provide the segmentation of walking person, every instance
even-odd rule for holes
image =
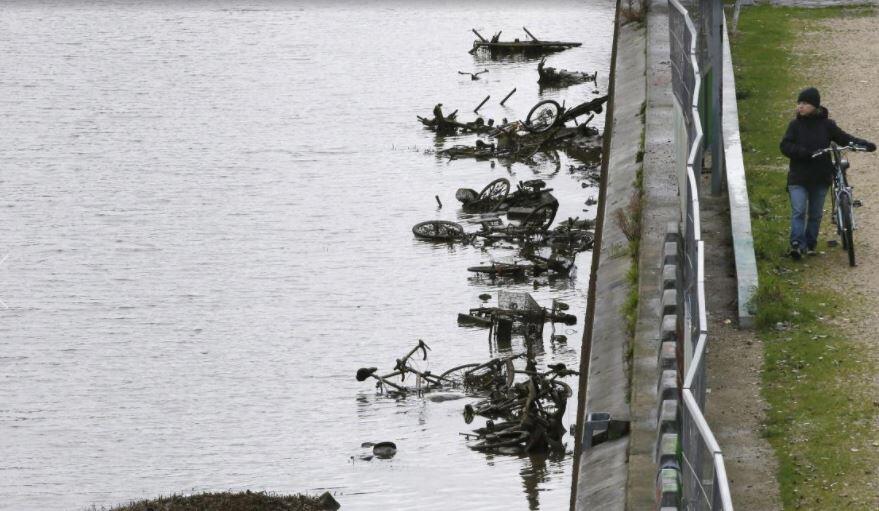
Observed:
[[[871,152],[877,150],[874,143],[852,136],[841,129],[830,119],[828,110],[820,104],[820,92],[814,86],[801,91],[797,99],[796,118],[790,122],[780,145],[781,152],[790,159],[787,185],[791,206],[790,245],[790,256],[798,261],[804,254],[815,254],[825,198],[832,181],[833,165],[828,153],[813,159],[813,153],[829,146],[832,141],[840,145],[858,145]]]

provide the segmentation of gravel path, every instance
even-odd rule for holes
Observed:
[[[821,47],[802,48],[803,52],[811,53],[822,66],[816,66],[816,82],[821,89],[822,101],[828,108],[832,117],[849,133],[879,143],[879,47],[876,34],[879,13],[869,17],[837,19],[820,24]],[[824,249],[824,241],[819,242],[822,250],[826,250],[825,264],[816,264],[818,276],[814,289],[828,288],[852,298],[852,302],[863,306],[860,311],[839,322],[839,328],[854,340],[862,342],[861,356],[879,361],[879,272],[876,265],[879,260],[879,153],[850,153],[851,169],[849,173],[850,181],[855,188],[855,197],[863,200],[863,207],[856,210],[855,246],[859,266],[848,268],[845,252],[839,248]],[[879,509],[879,485],[875,482],[858,491],[864,500],[871,503],[873,509]],[[822,227],[822,240],[836,239],[835,230],[828,220]],[[873,385],[873,390],[866,395],[879,396],[879,375],[874,375],[873,381],[853,382],[862,385]],[[874,448],[870,454],[876,461],[873,473],[879,473],[879,455]],[[879,419],[874,428],[873,446],[879,439]],[[874,401],[879,407],[879,400]]]
[[[711,390],[708,400],[706,417],[723,452],[734,508],[738,511],[765,511],[782,509],[777,479],[778,462],[770,444],[761,434],[761,429],[766,420],[767,404],[760,393],[761,373],[763,366],[763,344],[754,331],[737,328],[737,285],[733,265],[732,241],[729,223],[729,204],[727,196],[715,197],[705,194],[700,199],[702,238],[710,249],[706,251],[704,263],[709,325],[708,373]],[[710,186],[707,173],[702,184],[704,190]]]

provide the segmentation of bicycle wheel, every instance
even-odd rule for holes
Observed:
[[[443,383],[448,385],[459,386],[464,384],[465,377],[467,373],[475,368],[481,365],[477,363],[471,363],[458,366],[441,373],[439,376]]]
[[[508,180],[504,178],[499,178],[488,184],[480,193],[478,199],[479,203],[488,211],[496,211],[507,197],[510,189],[510,184]]]
[[[840,227],[842,233],[843,245],[846,249],[848,253],[849,264],[853,267],[856,266],[854,242],[853,239],[853,221],[851,199],[848,194],[841,194],[839,202],[840,214],[842,224]]]
[[[431,240],[448,241],[454,240],[462,238],[464,234],[463,227],[459,224],[449,221],[436,220],[432,221],[427,221],[416,224],[412,229],[415,236],[419,238]]]
[[[522,222],[522,227],[531,230],[539,230],[544,231],[548,229],[552,223],[555,217],[558,208],[557,204],[545,204],[538,207],[529,214]]]
[[[536,133],[544,133],[557,124],[562,113],[562,107],[555,100],[544,100],[539,102],[529,111],[524,124],[527,130]]]

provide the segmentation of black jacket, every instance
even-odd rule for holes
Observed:
[[[781,152],[790,159],[790,163],[787,184],[806,186],[821,184],[829,185],[832,181],[833,168],[829,153],[816,158],[812,158],[813,153],[829,146],[831,141],[835,142],[840,145],[854,144],[868,146],[873,144],[849,134],[840,129],[834,121],[829,119],[827,108],[819,107],[815,114],[808,116],[799,116],[791,121],[780,144]]]

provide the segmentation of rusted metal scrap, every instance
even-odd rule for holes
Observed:
[[[495,142],[485,142],[481,140],[477,140],[474,145],[456,145],[437,152],[438,156],[444,156],[450,159],[469,158],[484,160],[495,158],[503,158],[518,161],[524,161],[528,160],[540,151],[549,150],[575,137],[580,133],[585,133],[591,137],[597,134],[590,129],[584,132],[585,128],[563,128],[547,133],[532,133],[522,128],[522,123],[518,121],[483,132],[493,137]]]
[[[522,27],[525,32],[529,36],[530,40],[521,41],[517,38],[512,41],[500,41],[500,32],[496,33],[490,40],[485,39],[477,30],[471,29],[477,37],[469,53],[474,54],[481,50],[487,51],[492,58],[505,55],[514,54],[543,54],[557,52],[583,45],[579,42],[553,41],[546,41],[537,39],[527,28]]]
[[[477,451],[515,454],[540,450],[564,450],[562,440],[566,430],[562,423],[568,399],[572,394],[571,387],[558,378],[579,374],[566,368],[564,364],[549,365],[546,372],[537,372],[533,359],[529,358],[527,368],[513,373],[527,375],[527,380],[512,384],[507,380],[495,384],[488,397],[472,405],[465,406],[464,413],[465,421],[469,423],[477,415],[489,418],[485,426],[463,436],[475,441],[469,446]]]
[[[475,73],[471,73],[460,71],[458,71],[458,74],[463,75],[468,75],[470,76],[472,81],[479,80],[479,74],[483,74],[488,72],[488,69],[484,69]]]
[[[494,130],[494,120],[490,119],[486,120],[480,117],[470,122],[461,122],[457,120],[457,110],[445,117],[442,112],[442,103],[435,105],[433,112],[434,118],[428,118],[416,116],[419,121],[426,127],[440,134],[454,134],[459,132],[470,133],[488,133]]]
[[[559,69],[545,66],[545,58],[538,63],[537,69],[539,76],[538,83],[542,86],[550,86],[561,87],[589,82],[595,82],[597,78],[597,71],[591,74],[582,72],[569,71],[565,69]]]
[[[429,348],[422,340],[403,358],[396,361],[394,373],[378,376],[374,367],[358,369],[357,380],[377,379],[377,388],[384,389],[389,388],[402,394],[414,391],[427,391],[444,388],[465,388],[469,393],[477,392],[486,397],[464,408],[464,419],[469,425],[477,415],[489,418],[485,426],[463,435],[474,442],[469,447],[478,451],[501,453],[518,453],[539,450],[563,450],[562,438],[565,432],[562,422],[568,400],[573,394],[571,386],[559,379],[579,374],[562,364],[548,365],[546,371],[538,371],[533,357],[530,352],[490,359],[486,362],[462,364],[437,375],[416,370],[407,361],[420,350],[425,360]],[[401,384],[407,374],[415,374],[417,383],[414,389]],[[517,369],[514,363],[518,358],[526,358],[525,369]],[[388,455],[393,456],[397,446],[387,442]],[[401,383],[390,382],[395,376],[400,376]],[[364,447],[384,445],[380,444],[364,443]]]
[[[469,309],[468,313],[458,313],[458,325],[478,326],[494,329],[500,320],[505,320],[526,327],[530,324],[540,325],[541,330],[543,322],[561,323],[569,325],[576,324],[577,320],[576,316],[562,312],[558,307],[549,308],[541,307],[528,293],[500,291],[498,295],[498,307],[478,307]]]
[[[421,371],[411,366],[408,362],[411,357],[420,350],[423,356],[423,360],[427,360],[427,352],[431,348],[421,339],[403,358],[396,360],[393,372],[383,375],[377,375],[377,367],[366,367],[358,369],[356,373],[356,379],[362,382],[369,378],[377,380],[376,387],[383,390],[387,387],[401,393],[406,393],[412,391],[419,391],[441,386],[443,381],[442,377],[433,374],[429,371]],[[402,383],[405,379],[407,374],[415,375],[416,379],[415,388],[406,387]],[[400,376],[400,383],[395,383],[390,379]]]
[[[518,182],[516,189],[511,192],[510,182],[505,178],[499,178],[492,181],[479,192],[468,188],[461,188],[456,191],[456,197],[461,203],[464,211],[470,213],[484,213],[498,211],[506,211],[513,207],[529,207],[533,208],[555,201],[555,198],[548,194],[553,190],[546,187],[545,181],[538,179]]]

